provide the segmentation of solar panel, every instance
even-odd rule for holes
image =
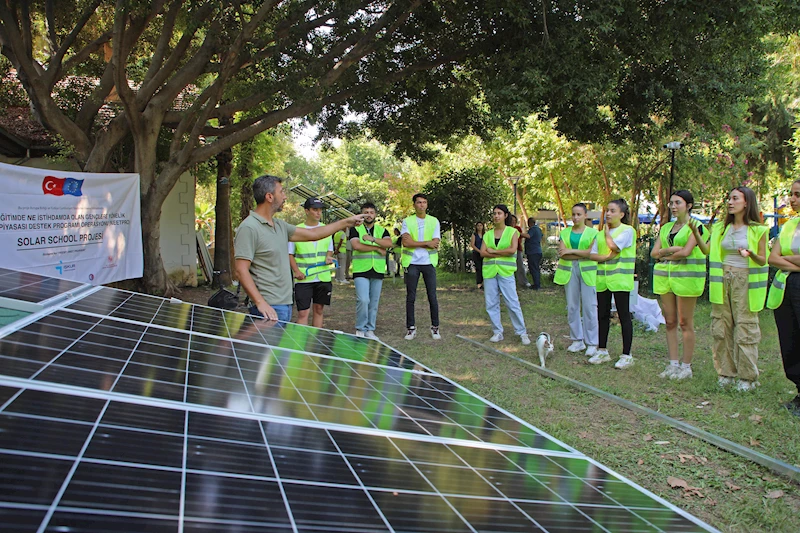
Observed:
[[[289,187],[289,191],[294,193],[300,196],[305,199],[311,198],[318,197],[318,193],[313,190],[302,184],[299,184],[290,188]]]
[[[0,268],[0,298],[32,303],[43,303],[71,292],[76,292],[81,289],[88,288],[88,285],[68,280],[49,277],[31,273]]]
[[[12,531],[290,531],[294,532],[609,531],[714,531],[710,527],[633,484],[594,461],[381,342],[293,324],[256,321],[245,315],[105,288],[70,303],[64,302],[0,339],[0,527]]]
[[[346,210],[351,206],[351,202],[343,198],[332,192],[329,192],[320,197],[322,201],[334,208],[341,208]]]

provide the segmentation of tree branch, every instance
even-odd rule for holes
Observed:
[[[57,40],[57,36],[55,30],[55,8],[53,0],[46,0],[45,5],[45,18],[47,25],[47,38],[49,50],[48,51],[51,56],[55,54],[58,45]]]
[[[89,58],[89,56],[99,50],[103,45],[111,40],[112,36],[112,31],[107,31],[90,43],[88,44],[77,53],[70,57],[64,62],[61,71],[54,77],[53,86],[61,76],[61,72],[68,72],[77,65]]]
[[[173,0],[164,18],[160,35],[147,72],[145,76],[143,85],[153,78],[162,65],[166,53],[172,36],[179,11],[183,4],[183,0]]]
[[[52,56],[48,65],[46,82],[51,89],[60,77],[62,70],[62,62],[66,53],[74,43],[78,36],[97,8],[102,0],[95,0],[92,4],[88,5],[79,18],[72,30],[67,36],[61,44],[56,53]],[[54,50],[56,45],[55,36],[53,33],[54,42]],[[51,3],[51,0],[47,1],[48,7]]]

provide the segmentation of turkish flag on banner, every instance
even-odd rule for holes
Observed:
[[[64,182],[67,180],[64,178],[59,178],[52,176],[45,176],[45,177],[42,183],[42,186],[44,194],[50,194],[58,196],[63,196],[64,192]]]

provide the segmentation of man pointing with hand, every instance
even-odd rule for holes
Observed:
[[[318,241],[339,231],[362,223],[365,215],[358,215],[326,225],[313,228],[300,228],[273,217],[282,209],[287,196],[282,184],[282,178],[265,174],[253,182],[253,195],[257,205],[239,227],[235,241],[235,269],[241,285],[253,304],[249,313],[271,320],[290,321],[292,312],[292,275],[288,252],[288,242],[299,242]]]

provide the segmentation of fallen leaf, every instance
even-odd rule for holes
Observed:
[[[705,406],[710,404],[712,402],[708,401],[704,401],[700,403],[702,404],[701,405]]]
[[[644,441],[651,441],[653,440],[653,436],[650,434],[646,434],[644,437]]]
[[[780,498],[784,496],[784,492],[781,490],[773,490],[766,494],[765,497],[771,499],[776,499]]]
[[[752,437],[750,437],[750,446],[760,446],[760,441]]]
[[[668,476],[667,481],[669,485],[673,488],[680,488],[687,489],[688,485],[686,481],[682,479],[671,476]]]
[[[758,412],[762,412],[764,410],[761,408],[756,408],[758,407],[754,408],[754,410]]]
[[[736,413],[735,413],[731,415],[730,414],[730,418],[734,418],[734,419],[739,417],[740,415],[740,413],[738,412]]]
[[[685,463],[688,459],[690,461],[694,459],[694,457],[693,455],[683,454],[678,454],[679,459],[681,463]]]
[[[732,491],[742,490],[741,489],[741,487],[736,485],[729,481],[726,481],[725,483],[728,488]]]
[[[655,441],[654,444],[659,445],[663,445],[670,444],[670,441]]]
[[[706,499],[706,504],[710,506],[714,506],[717,504],[716,500],[709,498],[710,499]]]
[[[760,424],[762,420],[763,417],[759,415],[755,415],[755,414],[747,418],[751,421],[757,424]]]
[[[644,463],[645,462],[641,459],[640,458],[637,462],[638,465],[643,465]]]
[[[705,408],[704,407],[703,405],[696,405],[696,408],[701,409]]]

